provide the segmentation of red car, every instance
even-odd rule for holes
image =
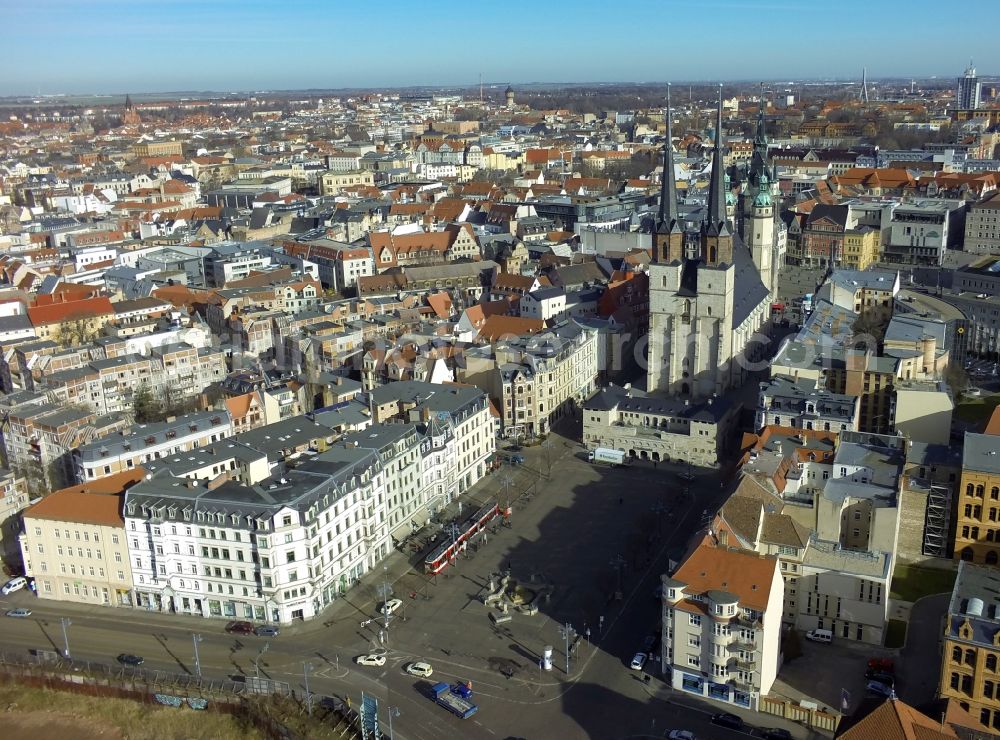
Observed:
[[[253,626],[251,623],[243,621],[234,621],[227,623],[225,630],[227,633],[248,635],[253,634],[254,630]]]
[[[889,674],[894,674],[894,661],[889,658],[873,658],[868,659],[867,665],[868,671]]]

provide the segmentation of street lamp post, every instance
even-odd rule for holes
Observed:
[[[400,717],[400,711],[398,707],[391,707],[391,705],[388,709],[389,733],[389,740],[394,740],[393,725],[393,717]]]
[[[192,637],[194,653],[194,662],[195,672],[198,678],[202,678],[202,673],[198,645],[202,640],[202,636],[196,633],[192,633]]]
[[[387,649],[388,647],[389,633],[389,613],[388,604],[390,592],[387,577],[388,568],[386,564],[383,566],[384,576],[383,601],[383,610],[385,633],[385,639],[384,644]]]
[[[569,642],[574,633],[574,630],[571,624],[568,622],[560,629],[561,635],[564,639],[566,667],[566,674],[569,675],[570,671],[570,663]]]
[[[260,678],[260,661],[263,656],[269,648],[269,642],[265,642],[262,648],[259,650],[254,662],[256,678]]]
[[[310,717],[312,716],[312,698],[309,686],[309,678],[308,676],[309,672],[312,668],[312,664],[308,662],[303,662],[304,680],[306,695],[307,712]]]
[[[71,659],[71,655],[69,645],[67,628],[72,625],[72,621],[68,618],[62,618],[60,619],[64,640],[64,657],[67,659]]]

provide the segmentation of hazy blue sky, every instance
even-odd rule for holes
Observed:
[[[188,90],[236,90],[474,84],[481,72],[486,82],[771,79],[815,77],[857,77],[866,65],[870,76],[958,76],[972,57],[981,75],[1000,75],[1000,49],[994,37],[1000,6],[995,0],[966,0],[953,6],[930,0],[838,0],[832,3],[795,0],[531,0],[409,0],[12,0],[4,10],[4,68],[0,78],[0,94],[68,93]]]

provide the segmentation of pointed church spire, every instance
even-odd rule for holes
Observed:
[[[711,176],[708,200],[707,231],[708,235],[722,235],[730,233],[727,221],[725,184],[724,179],[722,125],[722,87],[720,83],[719,90],[716,129],[716,142],[713,157]]]
[[[658,220],[656,225],[657,231],[666,232],[680,231],[673,153],[672,148],[672,130],[671,123],[672,113],[670,101],[670,85],[668,82],[667,91],[667,101],[665,117],[666,129],[666,138],[663,157],[663,169]]]
[[[763,153],[766,157],[767,137],[766,132],[764,82],[760,82],[759,110],[755,140],[755,148],[759,148],[763,145],[764,151]]]

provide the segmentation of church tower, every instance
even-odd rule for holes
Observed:
[[[745,221],[745,241],[750,250],[753,261],[759,272],[762,281],[773,297],[776,290],[777,269],[773,263],[774,259],[776,233],[775,232],[776,219],[773,199],[770,190],[770,179],[767,173],[762,173],[760,180],[762,187],[755,196],[751,204],[748,217]]]
[[[661,263],[680,262],[684,257],[684,234],[680,223],[677,205],[676,183],[673,153],[670,95],[670,88],[668,84],[665,121],[666,127],[666,138],[664,150],[659,211],[653,235],[653,261]]]
[[[716,127],[716,142],[713,157],[706,219],[702,226],[701,239],[701,258],[705,265],[714,266],[731,264],[733,260],[733,238],[727,215],[727,192],[724,174],[722,128],[722,88],[720,85]]]
[[[141,124],[141,120],[137,109],[130,97],[130,95],[126,95],[126,97],[122,119],[123,125],[130,126],[135,126]]]
[[[731,327],[735,298],[734,236],[727,214],[726,186],[722,162],[724,150],[721,131],[721,87],[706,217],[695,240],[695,255],[689,258],[685,253],[683,229],[680,224],[677,209],[668,109],[668,139],[664,153],[664,172],[659,215],[653,237],[654,258],[650,265],[650,319],[647,374],[647,390],[698,399],[726,390],[733,342]]]
[[[751,160],[747,170],[746,187],[741,199],[741,236],[748,247],[763,282],[773,296],[775,292],[780,265],[775,264],[778,213],[776,207],[778,200],[778,185],[768,154],[768,143],[765,118],[766,104],[762,83],[759,101],[759,110]]]
[[[685,263],[685,234],[679,218],[677,198],[672,136],[672,111],[670,101],[670,87],[668,83],[665,119],[666,137],[664,145],[659,210],[652,236],[652,259],[649,269],[650,301],[648,350],[647,355],[647,390],[667,390],[670,386],[670,338],[674,333],[675,317],[671,316]]]

